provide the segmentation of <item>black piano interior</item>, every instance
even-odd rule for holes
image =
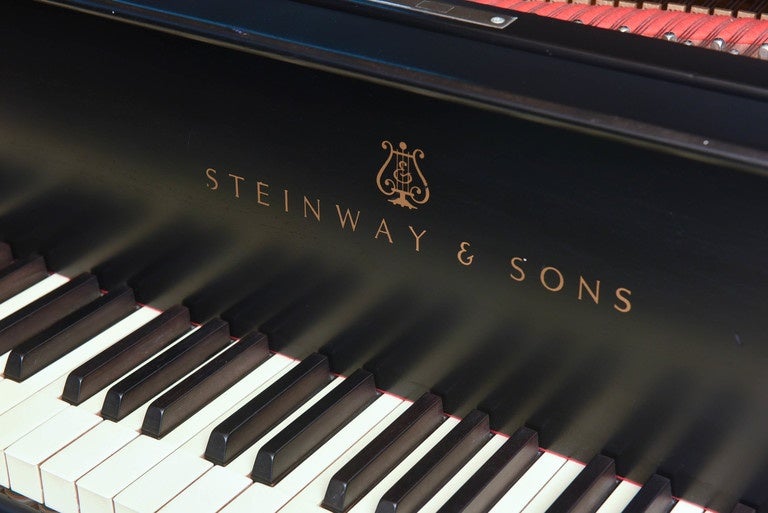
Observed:
[[[768,339],[768,68],[758,39],[749,56],[502,9],[459,1],[273,0],[56,0],[4,2],[0,24],[0,291],[22,291],[15,269],[41,256],[45,266],[25,275],[30,285],[50,273],[72,278],[90,272],[102,294],[131,289],[137,304],[172,312],[188,309],[187,328],[223,319],[233,340],[264,334],[271,354],[326,361],[325,376],[372,376],[377,393],[412,401],[438,398],[439,419],[481,419],[479,449],[494,434],[526,438],[536,449],[519,469],[505,467],[472,505],[465,485],[439,511],[487,511],[542,453],[603,468],[600,479],[575,478],[547,511],[595,512],[620,482],[635,483],[640,493],[621,511],[664,513],[685,502],[718,512],[768,512]],[[398,501],[382,499],[376,511],[415,511],[461,467],[456,461],[444,477]],[[11,472],[0,496],[0,512],[55,510],[19,490]],[[74,307],[3,343],[1,355],[34,338]],[[0,339],[17,328],[0,318]],[[2,381],[20,380],[12,376],[10,356]]]

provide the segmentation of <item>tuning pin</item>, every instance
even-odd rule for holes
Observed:
[[[760,47],[758,51],[758,57],[763,60],[768,60],[768,43],[763,43]]]
[[[662,37],[667,41],[669,41],[673,42],[677,41],[677,37],[674,33],[670,31],[665,33]]]
[[[623,33],[630,33],[631,31],[629,27],[625,25],[623,25],[619,27],[618,30]]]
[[[718,37],[713,40],[710,45],[710,48],[716,50],[720,51],[724,50],[725,46],[725,41],[721,38]]]

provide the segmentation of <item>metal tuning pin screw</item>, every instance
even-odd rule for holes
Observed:
[[[758,57],[763,60],[768,60],[768,43],[763,43],[760,47],[758,51]]]
[[[713,40],[710,45],[710,48],[716,50],[720,51],[724,50],[725,46],[725,42],[724,39],[718,37]]]
[[[662,37],[666,40],[669,41],[675,42],[677,41],[677,37],[674,32],[669,31],[669,32],[664,33]]]

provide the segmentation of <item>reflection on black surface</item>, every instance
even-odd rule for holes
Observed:
[[[335,275],[329,277],[325,277],[323,281],[292,301],[282,309],[259,326],[259,330],[266,334],[269,338],[271,348],[278,351],[286,350],[293,355],[301,355],[316,351],[318,346],[321,341],[313,338],[310,333],[322,326],[325,320],[347,300],[347,296],[354,285],[350,276]]]
[[[498,380],[500,375],[506,375],[519,364],[521,349],[525,339],[523,334],[516,330],[505,329],[484,338],[473,344],[473,349],[466,359],[460,360],[456,366],[447,368],[448,372],[443,376],[431,390],[442,398],[444,410],[448,413],[459,416],[463,416],[476,407],[479,398],[489,393]]]
[[[213,259],[223,242],[222,238],[216,238],[209,234],[196,233],[185,230],[181,230],[174,234],[174,242],[168,250],[151,261],[144,267],[130,277],[127,282],[134,289],[137,300],[142,303],[151,303],[163,307],[160,297],[184,282],[207,262]],[[178,295],[174,295],[174,299],[165,302],[171,304],[176,302]]]
[[[134,217],[129,208],[114,201],[84,193],[49,191],[11,210],[0,217],[0,238],[10,243],[17,258],[23,258],[36,254],[44,256],[49,270],[58,271],[83,260],[85,255],[109,242],[121,232]]]
[[[768,458],[767,456],[765,462],[754,479],[748,486],[742,496],[742,502],[755,509],[759,513],[768,513]]]
[[[277,315],[294,302],[296,298],[301,297],[315,285],[320,274],[315,265],[306,260],[292,265],[278,274],[269,276],[255,289],[250,290],[248,294],[233,306],[222,313],[221,317],[230,324],[230,333],[236,337],[241,337],[251,331],[259,329],[261,325]]]
[[[320,348],[319,352],[328,357],[330,362],[332,371],[342,374],[348,374],[353,370],[362,366],[365,361],[384,347],[392,342],[394,338],[399,337],[410,320],[403,312],[413,312],[414,302],[405,294],[392,294],[379,301],[365,311],[353,322],[343,327],[341,331]]]
[[[721,424],[726,418],[730,421],[739,418],[742,405],[739,397],[725,390],[717,390],[707,397],[698,414],[692,417],[690,425],[676,445],[664,459],[658,469],[658,473],[671,479],[673,496],[684,496],[687,500],[718,509],[722,508],[733,503],[737,497],[730,495],[731,491],[727,490],[724,485],[728,483],[727,475],[732,470],[725,468],[720,469],[723,477],[715,482],[709,482],[711,478],[702,478],[701,473],[707,466],[708,461],[715,455],[728,433],[728,428],[713,430],[712,425]]]
[[[101,285],[104,289],[109,290],[119,285],[127,283],[130,279],[164,256],[171,256],[174,248],[179,246],[182,242],[184,230],[182,225],[167,225],[154,229],[150,234],[143,237],[141,241],[133,244],[94,267],[92,272],[97,276]]]
[[[510,369],[510,374],[498,382],[498,386],[484,399],[480,403],[478,408],[490,415],[491,429],[504,432],[513,432],[525,419],[526,411],[530,409],[530,403],[540,397],[547,384],[553,380],[557,380],[563,372],[564,361],[562,352],[556,350],[558,344],[547,342],[540,344],[531,352],[526,355],[514,369]]]
[[[624,476],[632,476],[636,479],[645,480],[656,468],[638,469],[638,465],[667,426],[680,414],[679,410],[681,405],[686,404],[688,392],[685,386],[685,381],[673,374],[659,380],[649,394],[641,401],[637,401],[637,405],[624,423],[604,446],[603,453],[615,459],[618,474]]]
[[[230,308],[250,292],[256,290],[271,276],[276,275],[280,260],[286,258],[269,249],[265,249],[255,254],[247,257],[219,275],[189,296],[182,303],[188,308],[193,322],[202,323]]]
[[[528,418],[526,425],[539,433],[540,444],[545,447],[553,447],[557,441],[557,450],[566,454],[584,457],[586,453],[592,452],[590,448],[577,445],[581,442],[573,438],[563,439],[564,431],[575,417],[585,410],[590,402],[602,393],[613,374],[618,371],[610,353],[604,350],[587,353],[581,362],[577,364],[560,384],[560,386],[541,401],[541,405]],[[595,417],[594,421],[598,426],[602,421]]]
[[[423,315],[406,312],[402,314],[412,318],[412,323],[393,342],[370,359],[363,367],[374,375],[378,387],[389,390],[396,394],[414,398],[427,391],[429,385],[425,376],[415,374],[417,367],[426,358],[431,358],[440,365],[451,365],[451,359],[454,353],[450,348],[449,335],[457,318],[449,307],[435,309]]]
[[[0,207],[2,207],[2,203],[12,199],[20,194],[31,181],[33,174],[17,167],[0,161]]]
[[[198,271],[208,262],[214,259],[221,248],[222,240],[218,236],[190,228],[181,222],[164,226],[110,258],[95,266],[93,270],[104,289],[110,290],[122,284],[127,284],[133,288],[138,302],[147,304],[151,303],[158,308],[167,308],[178,301],[177,289],[183,288]]]

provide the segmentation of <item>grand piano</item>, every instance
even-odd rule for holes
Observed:
[[[7,2],[0,20],[0,512],[301,512],[693,513],[768,512],[768,138],[768,34],[759,3],[563,3],[551,8],[507,2],[320,0],[57,0]],[[642,14],[611,18],[601,9],[636,9]],[[717,32],[696,16],[726,16]],[[522,11],[549,10],[550,18]]]

